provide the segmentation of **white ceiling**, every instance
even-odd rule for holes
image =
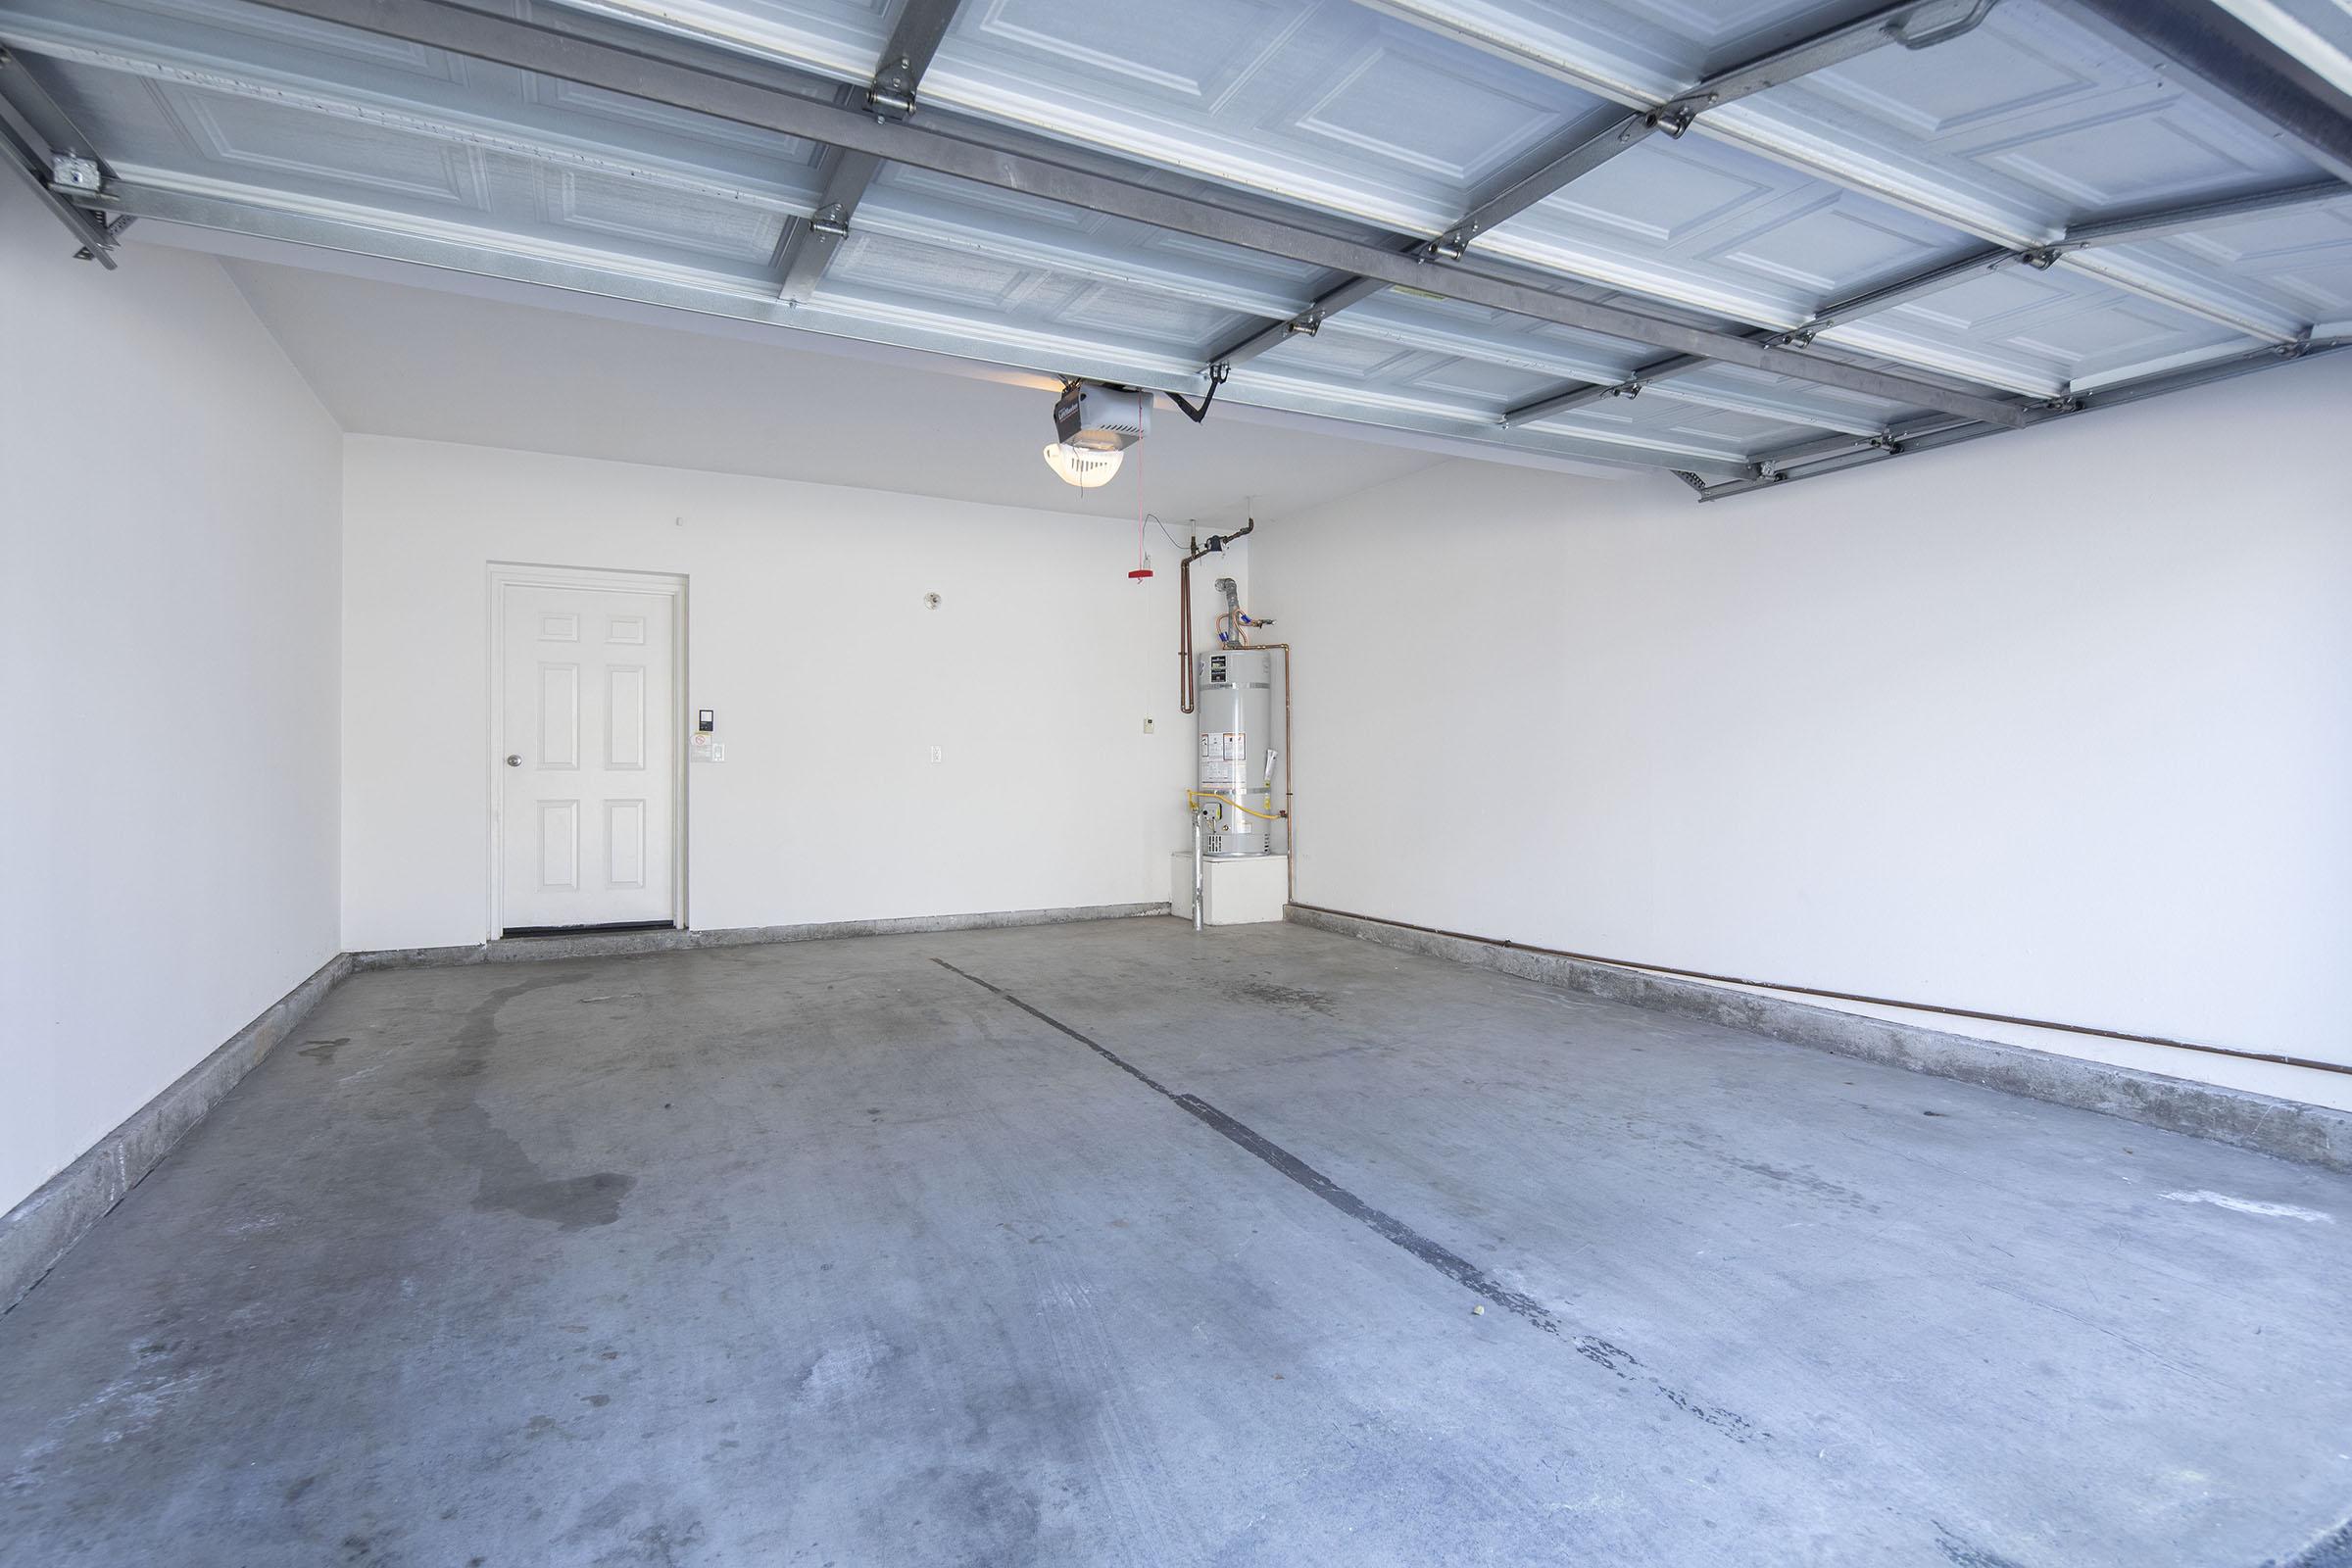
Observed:
[[[1053,476],[1040,454],[1052,437],[1052,381],[881,359],[855,346],[811,348],[771,328],[751,342],[732,335],[743,326],[670,313],[662,324],[607,318],[566,295],[532,304],[238,259],[223,264],[294,364],[346,430],[793,479],[1096,514],[1134,515],[1140,502],[1168,522],[1293,512],[1445,460],[1442,454],[1269,423],[1261,411],[1218,407],[1197,427],[1163,403],[1147,437],[1110,484],[1082,493]]]

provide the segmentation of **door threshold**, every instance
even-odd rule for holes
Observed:
[[[550,939],[596,935],[636,933],[683,929],[673,921],[667,920],[643,921],[573,925],[511,927],[501,931],[499,939]]]

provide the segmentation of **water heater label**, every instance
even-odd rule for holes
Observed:
[[[1222,735],[1222,759],[1231,761],[1246,760],[1246,737],[1244,733],[1228,732]]]
[[[1241,764],[1217,760],[1204,760],[1200,762],[1199,783],[1204,788],[1230,787],[1239,783]]]
[[[1199,755],[1200,760],[1218,760],[1221,756],[1221,736],[1213,732],[1201,732],[1199,737]]]

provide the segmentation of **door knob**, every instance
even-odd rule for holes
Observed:
[[[513,767],[517,767],[521,766],[522,760],[519,754],[509,754],[505,760],[506,765]]]

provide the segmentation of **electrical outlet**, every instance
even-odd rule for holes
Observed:
[[[1151,734],[1154,732],[1154,720],[1151,717],[1146,717],[1143,725],[1144,733]]]
[[[943,753],[941,747],[935,745],[928,748],[928,760],[935,764],[943,761]]]

